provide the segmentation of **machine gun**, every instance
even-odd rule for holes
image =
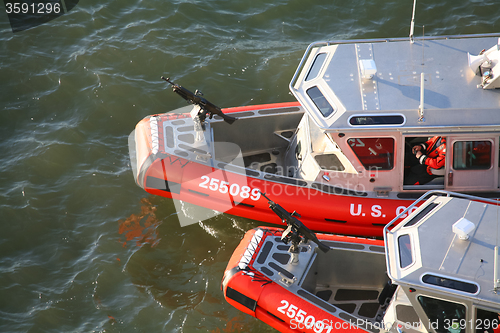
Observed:
[[[317,244],[322,251],[326,253],[330,248],[330,247],[320,242],[315,234],[308,229],[302,222],[295,217],[296,216],[300,217],[296,212],[290,213],[284,209],[284,208],[267,197],[264,193],[260,192],[263,197],[268,200],[269,206],[272,211],[282,219],[282,222],[287,224],[288,226],[281,238],[284,243],[287,244],[291,242],[292,244],[289,252],[294,253],[299,253],[298,244],[304,239],[306,243],[309,239],[310,240]]]
[[[194,104],[200,107],[198,114],[199,119],[202,125],[206,118],[207,114],[209,115],[209,119],[212,119],[213,115],[217,115],[223,118],[224,121],[229,124],[231,124],[238,119],[227,115],[222,112],[220,108],[207,100],[201,96],[202,94],[197,90],[193,93],[185,88],[174,83],[168,78],[161,76],[161,80],[162,79],[166,81],[173,86],[173,91],[183,98],[189,103]]]

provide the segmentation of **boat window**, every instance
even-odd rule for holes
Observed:
[[[408,227],[416,224],[417,223],[430,212],[440,204],[435,203],[431,203],[428,205],[414,216],[413,218],[404,225],[404,227]]]
[[[321,155],[317,155],[314,157],[316,161],[319,165],[322,170],[344,171],[346,169],[345,168],[341,162],[335,154],[323,154]]]
[[[424,283],[433,285],[456,290],[473,294],[477,293],[479,289],[477,285],[472,283],[461,281],[456,280],[439,276],[431,275],[432,274],[427,274],[422,277],[422,280]]]
[[[325,118],[329,116],[334,113],[334,108],[333,108],[319,89],[318,87],[314,86],[306,90],[307,95],[308,95],[321,113]]]
[[[347,141],[360,161],[367,170],[391,170],[394,165],[394,138],[351,138]]]
[[[438,333],[465,333],[466,313],[465,305],[424,296],[418,296],[417,298],[428,318],[430,326]]]
[[[493,333],[499,328],[500,324],[499,313],[481,309],[477,308],[476,314],[475,329],[475,333]]]
[[[318,54],[317,54],[309,71],[309,72],[306,77],[305,81],[308,81],[313,79],[317,77],[322,66],[326,58],[327,54],[328,53],[320,53]]]
[[[406,234],[405,235],[399,236],[398,239],[398,246],[400,262],[400,266],[401,268],[405,268],[412,264],[413,260],[412,252],[411,250],[411,246],[410,235]]]
[[[352,116],[349,120],[349,124],[355,126],[365,126],[386,125],[401,125],[405,123],[405,118],[401,115],[385,115],[383,116]]]
[[[453,144],[453,168],[456,170],[471,170],[489,169],[491,166],[491,141],[458,141]]]

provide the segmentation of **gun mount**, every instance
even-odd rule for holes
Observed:
[[[301,242],[306,243],[310,240],[317,244],[320,250],[326,253],[326,252],[330,250],[330,247],[320,242],[315,234],[310,230],[299,220],[295,216],[301,217],[295,211],[290,213],[281,206],[270,199],[264,193],[260,192],[263,197],[268,200],[269,208],[282,219],[282,222],[287,224],[287,228],[282,234],[281,240],[286,244],[291,243],[289,251],[292,255],[292,262],[298,262],[299,245]]]

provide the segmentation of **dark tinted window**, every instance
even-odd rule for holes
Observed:
[[[453,167],[455,170],[478,169],[489,169],[491,165],[491,141],[458,141],[453,144]]]
[[[393,168],[394,154],[394,138],[351,138],[347,141],[350,146],[363,165],[368,170],[374,169],[383,170],[389,170]]]
[[[432,203],[428,205],[422,210],[409,221],[404,225],[406,227],[411,226],[417,223],[431,211],[436,207],[439,205],[436,203]]]
[[[323,116],[326,117],[330,116],[334,111],[333,107],[329,103],[321,92],[318,87],[314,86],[314,87],[309,88],[306,92]]]
[[[481,309],[478,308],[476,313],[475,332],[478,333],[493,333],[500,327],[499,313]]]
[[[410,236],[406,234],[399,237],[398,238],[398,246],[400,262],[400,268],[404,268],[410,265],[413,261],[411,246]]]
[[[321,54],[317,54],[309,71],[309,72],[306,77],[305,81],[307,81],[313,79],[317,77],[322,66],[326,58],[327,54],[328,53],[319,53]]]
[[[429,319],[430,322],[433,326],[435,332],[440,333],[465,332],[466,325],[460,325],[465,322],[466,318],[465,305],[459,304],[424,296],[418,296],[418,300]]]
[[[401,115],[389,115],[385,116],[354,116],[349,119],[349,123],[354,126],[359,126],[364,125],[362,126],[377,125],[403,125],[405,118]]]
[[[425,283],[442,287],[456,290],[474,294],[478,292],[478,287],[476,284],[455,280],[448,278],[427,274],[422,277],[422,281]]]

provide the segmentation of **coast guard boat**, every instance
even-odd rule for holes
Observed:
[[[277,228],[261,227],[248,231],[229,261],[221,284],[227,302],[243,312],[253,316],[282,332],[304,332],[327,333],[338,331],[346,332],[443,333],[496,333],[500,331],[500,283],[499,238],[500,207],[497,201],[442,191],[435,191],[423,196],[399,215],[408,215],[400,224],[396,217],[384,229],[384,241],[335,235],[319,234],[313,237],[301,228],[288,227],[286,231]],[[287,245],[282,241],[290,243],[290,229],[297,231],[295,244]]]
[[[499,34],[480,35],[338,41],[313,43],[307,49],[290,84],[290,89],[298,102],[220,109],[203,98],[172,82],[174,91],[193,104],[186,109],[148,116],[138,123],[129,140],[131,163],[136,183],[150,193],[188,202],[222,212],[265,222],[281,223],[260,199],[260,191],[279,197],[284,207],[302,211],[302,220],[311,230],[365,236],[381,236],[385,225],[427,190],[438,189],[456,191],[487,197],[499,198],[500,78]],[[433,179],[427,182],[408,182],[412,148],[438,136],[447,142],[443,166],[431,170]]]

